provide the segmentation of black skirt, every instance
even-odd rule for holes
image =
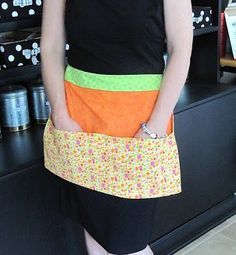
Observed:
[[[159,198],[137,199],[128,199],[115,196],[96,191],[83,187],[60,178],[60,186],[59,203],[60,213],[64,216],[69,217],[73,222],[78,223],[87,230],[88,233],[108,252],[116,254],[134,253],[144,249],[149,243],[151,232],[155,201]]]

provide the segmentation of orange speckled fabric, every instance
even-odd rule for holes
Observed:
[[[83,88],[70,82],[65,80],[65,85],[67,108],[70,114],[70,116],[80,124],[83,131],[90,132],[96,132],[116,136],[120,136],[133,137],[140,127],[140,124],[148,120],[158,97],[159,90],[145,91],[124,91],[107,91],[95,89]],[[172,132],[172,114],[167,127],[167,135]]]

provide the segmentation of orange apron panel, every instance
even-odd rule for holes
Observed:
[[[81,125],[82,131],[90,133],[101,133],[114,136],[123,137],[133,137],[139,129],[142,122],[148,121],[157,100],[159,92],[158,90],[148,91],[108,91],[95,89],[85,88],[73,84],[66,80],[64,81],[65,88],[67,108],[70,116]],[[168,135],[173,132],[173,114],[172,112],[166,131]]]

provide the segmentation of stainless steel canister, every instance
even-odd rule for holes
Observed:
[[[29,87],[30,101],[30,108],[32,113],[32,117],[34,118],[37,123],[46,123],[46,122],[49,117],[51,109],[45,90],[45,89],[42,82],[37,82],[34,84],[35,83],[31,83]]]
[[[30,127],[30,121],[28,105],[27,90],[24,86],[18,85],[8,85],[0,87],[0,107],[1,123],[3,128],[9,131],[18,131],[26,129]]]

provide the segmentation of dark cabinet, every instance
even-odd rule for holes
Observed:
[[[207,6],[211,7],[212,11],[212,26],[198,29],[194,30],[194,36],[192,56],[190,68],[189,73],[189,80],[202,80],[213,81],[217,82],[220,78],[219,51],[220,20],[221,4],[221,0],[216,1],[206,0],[192,0],[192,6]]]
[[[153,231],[152,235],[153,249],[159,254],[169,254],[212,228],[236,212],[236,149],[236,116],[233,110],[236,105],[236,87],[232,87],[232,91],[222,92],[221,93],[197,102],[187,109],[181,108],[181,101],[176,105],[175,122],[176,137],[179,147],[181,166],[183,191],[178,195],[159,199],[156,203],[156,212],[153,221]],[[186,93],[190,92],[192,97],[203,96],[203,92],[207,85],[201,91],[197,89],[195,90],[183,91],[182,97]]]

